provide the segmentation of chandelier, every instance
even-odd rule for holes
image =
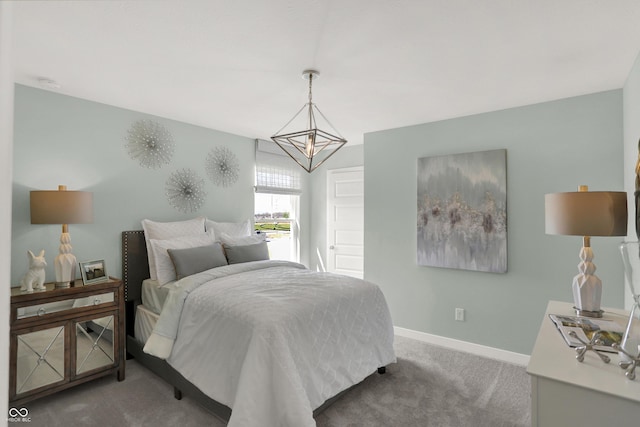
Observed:
[[[310,173],[326,161],[332,155],[347,142],[337,131],[312,101],[312,86],[313,80],[319,78],[319,72],[315,70],[304,70],[301,76],[309,81],[308,101],[271,139],[305,170]],[[319,129],[318,122],[323,126],[325,130]]]

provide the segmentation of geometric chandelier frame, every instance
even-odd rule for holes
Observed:
[[[277,132],[270,138],[309,174],[322,164],[347,142],[332,125],[312,101],[312,84],[314,79],[318,80],[319,72],[315,70],[304,70],[301,76],[309,81],[308,102]],[[328,130],[320,129],[320,125],[321,126]]]

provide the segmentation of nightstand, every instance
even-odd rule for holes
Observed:
[[[575,315],[573,304],[550,300],[526,371],[531,376],[532,392],[532,427],[579,426],[584,427],[595,426],[638,426],[640,411],[640,381],[628,379],[618,365],[619,357],[617,353],[608,353],[611,359],[610,363],[606,364],[592,352],[587,353],[582,364],[576,358],[576,351],[568,346],[557,329],[549,318],[549,314]],[[604,308],[604,319],[613,320],[625,326],[629,313],[623,310]]]
[[[119,382],[125,379],[124,289],[121,280],[114,278],[104,282],[84,286],[79,279],[70,288],[56,288],[53,283],[46,284],[46,290],[22,293],[19,287],[11,289],[9,398],[11,405],[22,404],[29,401],[105,375],[116,373]]]

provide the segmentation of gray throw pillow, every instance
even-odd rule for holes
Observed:
[[[241,263],[254,261],[267,260],[269,259],[269,255],[267,243],[264,241],[259,243],[246,245],[224,245],[226,256],[229,264]]]
[[[221,245],[218,241],[210,245],[183,249],[168,249],[167,251],[174,265],[176,272],[176,276],[178,280],[184,277],[204,271],[213,268],[226,265],[228,264]]]

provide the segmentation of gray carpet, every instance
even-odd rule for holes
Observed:
[[[530,426],[530,380],[523,367],[450,350],[397,336],[395,344],[398,363],[388,367],[385,375],[374,374],[348,392],[316,418],[318,427],[374,426],[428,426],[475,427]],[[205,426],[224,427],[224,423],[186,397],[180,401],[173,399],[173,388],[131,359],[127,364],[127,379],[119,384],[114,377],[103,378],[26,404],[31,418],[30,426],[65,427],[73,425],[102,426]]]

